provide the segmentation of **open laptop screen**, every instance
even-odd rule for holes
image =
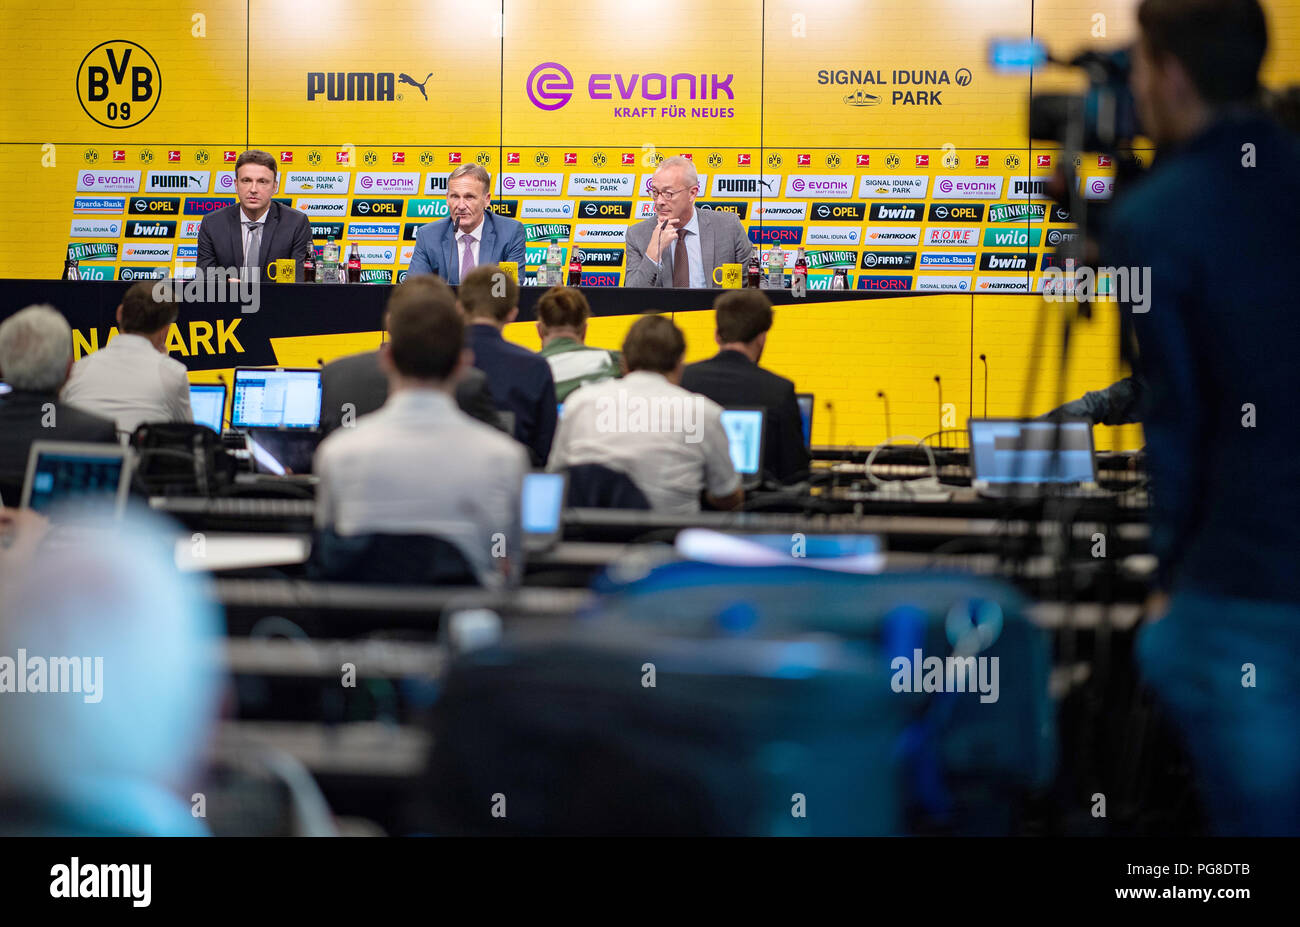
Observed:
[[[1094,462],[1091,425],[1085,421],[1047,422],[1028,420],[971,419],[969,424],[973,481],[985,484],[1036,485],[1050,483],[1074,484],[1094,481]]]
[[[222,384],[191,384],[189,388],[191,406],[194,422],[208,427],[219,434],[221,433],[224,414],[226,387]]]
[[[321,402],[321,373],[319,369],[270,369],[238,368],[235,373],[231,421],[232,427],[315,428],[319,427]]]
[[[728,437],[730,453],[734,467],[746,482],[756,481],[761,473],[765,410],[760,408],[748,409],[733,408],[722,410],[721,421]]]
[[[22,496],[21,505],[43,513],[55,512],[60,518],[75,518],[88,515],[120,514],[124,507],[130,482],[129,449],[119,445],[37,441],[32,444]]]
[[[805,447],[811,447],[811,435],[814,405],[814,393],[796,393],[796,399],[800,413]]]

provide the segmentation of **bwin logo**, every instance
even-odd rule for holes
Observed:
[[[134,237],[161,237],[166,236],[171,232],[167,225],[159,224],[147,224],[138,222],[134,224],[131,234]]]
[[[878,219],[883,220],[912,220],[917,218],[917,213],[915,209],[910,207],[891,207],[881,205],[878,210]]]
[[[1023,257],[1002,258],[996,255],[990,255],[988,261],[988,269],[993,270],[1025,270],[1027,267],[1027,260]]]

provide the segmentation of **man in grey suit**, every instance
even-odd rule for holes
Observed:
[[[201,272],[209,268],[230,268],[234,275],[267,281],[266,269],[273,260],[289,258],[302,262],[311,244],[310,222],[304,212],[274,202],[272,198],[278,190],[277,161],[269,152],[250,150],[242,153],[236,161],[236,188],[238,202],[209,214],[201,222],[198,236],[196,268]]]
[[[476,266],[506,261],[515,262],[521,276],[524,268],[526,245],[525,231],[522,223],[489,211],[491,179],[489,173],[479,164],[463,164],[449,175],[447,189],[448,217],[425,225],[419,230],[408,274],[436,274],[455,286]]]
[[[698,176],[691,159],[673,155],[661,162],[652,179],[650,191],[656,215],[632,226],[627,232],[625,287],[646,287],[708,288],[720,286],[714,279],[714,270],[728,263],[747,264],[754,249],[738,217],[732,212],[696,209],[695,202],[699,189]]]

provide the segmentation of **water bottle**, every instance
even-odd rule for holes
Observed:
[[[339,260],[340,256],[339,245],[331,235],[325,244],[321,265],[321,274],[322,282],[329,283],[334,283],[338,281]]]
[[[551,236],[547,252],[545,264],[546,276],[545,286],[556,286],[562,284],[562,253],[557,236]]]
[[[768,253],[767,270],[768,268],[767,279],[769,289],[784,289],[784,274],[785,254],[779,243],[774,242]]]
[[[836,268],[829,286],[831,290],[848,290],[848,285],[847,270],[843,268]]]
[[[64,265],[63,280],[80,280],[79,263],[78,259],[72,258],[67,258]]]

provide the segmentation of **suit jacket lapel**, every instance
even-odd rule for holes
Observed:
[[[476,266],[488,263],[495,263],[492,257],[494,253],[495,237],[494,213],[486,210],[478,255],[479,259]]]
[[[455,242],[455,221],[449,217],[443,233],[441,245],[442,255],[442,265],[445,279],[450,283],[459,284],[459,263],[456,259],[457,253]]]
[[[266,267],[269,263],[267,256],[271,252],[270,248],[280,216],[280,204],[271,202],[262,233],[258,259],[261,266]]]
[[[242,231],[243,215],[241,206],[236,202],[234,209],[230,230],[232,245],[232,257],[231,266],[238,268],[243,265],[243,246]]]
[[[702,210],[696,209],[700,234],[700,241],[701,257],[705,278],[704,287],[713,287],[713,270],[716,266],[715,257],[715,229]]]

